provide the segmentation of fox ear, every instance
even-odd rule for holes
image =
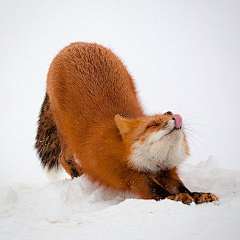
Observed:
[[[121,116],[122,115],[117,114],[116,116],[115,114],[115,122],[119,130],[121,135],[122,135],[123,138],[125,134],[131,131],[136,124],[136,120],[134,119],[129,118]]]

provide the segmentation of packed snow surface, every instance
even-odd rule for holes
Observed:
[[[22,182],[17,182],[10,179],[1,179],[0,200],[0,239],[115,239],[188,239],[240,239],[240,171],[225,170],[219,167],[211,157],[207,161],[198,163],[197,165],[183,164],[179,170],[180,175],[187,187],[192,191],[211,192],[219,196],[219,202],[209,203],[198,205],[193,204],[189,206],[169,200],[158,201],[137,199],[132,196],[114,193],[90,183],[85,176],[73,180],[67,179],[45,185],[40,185]]]

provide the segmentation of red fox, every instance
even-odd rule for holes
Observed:
[[[209,202],[219,200],[216,196],[210,193],[202,193],[190,192],[179,178],[177,172],[178,165],[183,162],[189,154],[189,150],[181,116],[172,112],[151,116],[145,115],[138,98],[133,80],[126,68],[118,57],[110,50],[97,44],[79,42],[67,46],[56,56],[51,64],[47,77],[47,92],[40,113],[35,146],[37,150],[43,166],[49,170],[59,168],[60,164],[72,178],[77,177],[84,173],[91,181],[120,192],[130,192],[143,199],[170,199],[188,204],[192,202],[198,203]]]

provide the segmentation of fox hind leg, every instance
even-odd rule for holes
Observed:
[[[81,166],[77,163],[72,155],[68,155],[62,151],[61,152],[59,156],[60,162],[63,167],[66,171],[71,177],[72,179],[81,176],[83,174]]]

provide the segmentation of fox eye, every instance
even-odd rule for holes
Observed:
[[[170,111],[169,111],[165,113],[163,114],[165,115],[172,115],[174,114]]]
[[[158,127],[160,125],[156,123],[154,124],[150,124],[152,125],[147,126],[147,129],[151,127]]]

